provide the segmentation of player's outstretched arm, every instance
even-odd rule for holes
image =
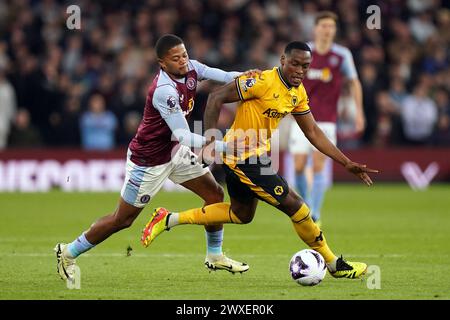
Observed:
[[[342,165],[350,172],[357,176],[368,186],[372,185],[373,183],[368,173],[378,173],[378,170],[370,169],[366,165],[357,163],[352,161],[347,157],[331,142],[317,125],[311,113],[307,113],[307,114],[295,116],[297,123],[308,139],[317,149]]]
[[[237,90],[235,81],[234,81],[220,87],[211,93],[209,94],[205,110],[204,117],[204,129],[207,130],[212,128],[216,128],[221,108],[224,103],[230,103],[240,101],[239,95]]]
[[[224,84],[228,83],[232,81],[239,76],[244,75],[247,77],[254,77],[262,73],[262,71],[258,69],[251,69],[243,72],[233,71],[228,72],[221,69],[210,67],[196,60],[190,60],[198,74],[200,80],[212,80]]]

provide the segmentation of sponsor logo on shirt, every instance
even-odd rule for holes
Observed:
[[[337,57],[333,55],[333,56],[330,57],[328,61],[330,65],[334,67],[338,65],[337,64],[339,63],[339,61],[338,57]]]
[[[307,74],[307,78],[310,80],[319,80],[325,82],[329,82],[331,81],[333,77],[330,69],[328,68],[325,68],[321,69],[310,69]]]
[[[267,117],[276,119],[279,118],[283,118],[289,113],[287,112],[280,113],[277,109],[274,109],[269,108],[263,112],[263,115],[267,116]]]
[[[194,104],[194,99],[192,98],[190,98],[188,102],[187,111],[182,112],[185,114],[183,115],[187,115],[193,110]]]

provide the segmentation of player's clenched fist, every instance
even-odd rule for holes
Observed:
[[[210,142],[209,142],[204,146],[202,148],[199,153],[197,158],[197,162],[203,164],[204,166],[208,166],[215,162],[215,158],[216,154],[215,149],[215,139],[213,136]]]
[[[213,136],[210,141],[204,146],[202,148],[199,153],[196,161],[206,166],[212,165],[210,164],[215,163],[222,163],[222,155],[229,156],[239,159],[245,154],[249,152],[250,148],[246,139],[234,139],[230,142],[226,142],[224,150],[222,148],[218,148],[217,142]]]
[[[259,69],[251,69],[249,70],[248,70],[244,72],[243,71],[243,75],[249,78],[253,78],[257,76],[261,75],[262,71]]]

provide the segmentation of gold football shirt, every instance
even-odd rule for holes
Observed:
[[[308,97],[303,84],[297,87],[292,87],[283,79],[280,68],[276,67],[271,70],[264,70],[261,75],[254,78],[248,78],[245,76],[238,77],[235,81],[236,87],[241,101],[238,106],[234,122],[224,138],[227,142],[235,140],[242,144],[245,144],[246,150],[239,158],[232,155],[226,155],[224,162],[231,166],[238,160],[244,160],[253,156],[259,156],[266,153],[270,150],[270,140],[272,133],[278,126],[280,120],[290,113],[294,115],[306,114],[310,112],[308,101]]]

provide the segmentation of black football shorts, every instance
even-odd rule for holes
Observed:
[[[222,165],[226,175],[226,180],[229,196],[243,203],[247,203],[256,197],[274,206],[278,206],[282,200],[286,197],[289,192],[289,187],[285,179],[273,171],[270,164],[270,159],[266,157],[254,157],[246,160],[245,163],[240,163],[233,166],[225,164]]]

